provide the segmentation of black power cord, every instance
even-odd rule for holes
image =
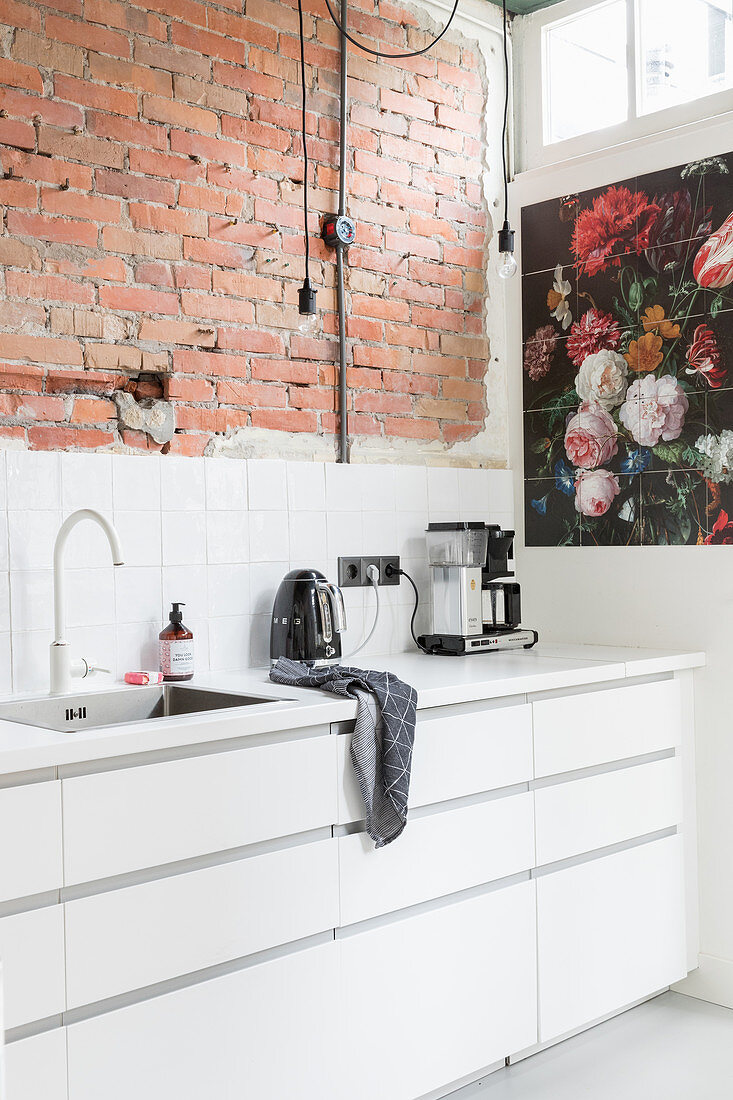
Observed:
[[[503,26],[503,53],[504,59],[505,93],[502,135],[502,158],[504,193],[504,223],[508,226],[508,181],[506,148],[507,142],[509,100],[509,69],[507,43],[507,13],[506,0],[502,0]]]
[[[301,315],[311,315],[316,313],[316,295],[310,284],[309,273],[309,261],[310,257],[308,215],[308,178],[309,164],[306,129],[306,117],[307,99],[303,13],[302,0],[298,0],[299,25],[300,37],[300,54],[302,97],[302,134],[304,169],[303,196],[305,248],[305,273],[304,282],[299,292],[299,311]]]
[[[388,563],[385,570],[387,576],[399,575],[405,577],[409,582],[412,587],[415,597],[415,601],[410,623],[410,629],[412,638],[417,648],[428,654],[432,654],[433,650],[421,643],[415,633],[415,621],[419,607],[419,593],[415,582],[411,576],[403,568],[397,568]]]
[[[459,0],[454,0],[454,5],[448,21],[442,31],[426,46],[419,50],[402,53],[388,53],[368,47],[353,37],[342,27],[331,6],[330,0],[325,0],[331,18],[338,30],[352,45],[373,56],[388,59],[407,59],[427,53],[447,32],[457,11]]]

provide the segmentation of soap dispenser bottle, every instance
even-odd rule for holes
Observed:
[[[169,623],[159,635],[159,667],[165,681],[183,681],[192,679],[194,672],[194,643],[193,634],[183,623],[180,608],[186,604],[173,602]]]

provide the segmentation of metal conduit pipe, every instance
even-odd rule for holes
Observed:
[[[346,316],[345,309],[344,264],[344,245],[338,244],[336,250],[337,276],[337,300],[339,335],[339,451],[338,462],[349,463],[348,439],[347,382]],[[347,97],[347,68],[348,52],[347,29],[347,0],[341,0],[340,69],[340,152],[339,175],[339,201],[338,212],[341,217],[346,214],[346,170],[348,102]]]

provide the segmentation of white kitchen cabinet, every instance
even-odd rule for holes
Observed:
[[[231,751],[63,779],[65,879],[67,886],[241,846],[333,824],[336,818],[336,739],[327,735],[247,747]]]
[[[66,904],[68,1008],[77,1007],[264,950],[336,927],[339,917],[337,840],[331,839],[285,849],[78,899]]]
[[[344,1100],[344,1091],[335,1091],[333,1077],[334,1053],[333,1029],[339,1016],[336,998],[336,943],[332,941],[75,1024],[68,1028],[69,1100],[240,1100]],[[363,1016],[354,1021],[357,1029]]]
[[[7,1100],[68,1100],[66,1066],[66,1033],[61,1027],[8,1044],[5,1048],[5,1059]]]
[[[454,713],[454,708],[443,708],[448,714],[432,711],[417,719],[410,787],[409,806],[414,808],[526,782],[532,778],[532,707],[526,704],[497,707],[477,704],[474,709]],[[363,820],[364,808],[350,755],[351,734],[338,737],[339,761],[339,823]]]
[[[340,941],[340,991],[335,1050],[339,1055],[340,1100],[412,1100],[479,1070],[536,1041],[536,958],[534,885],[529,881],[343,936]]]
[[[62,885],[61,784],[57,781],[45,781],[0,789],[0,902],[57,889]]]
[[[4,1025],[7,1030],[30,1022],[63,1013],[65,1006],[64,938],[63,913],[61,906],[52,905],[45,907],[0,918],[0,955],[3,973]]]
[[[681,742],[681,705],[679,685],[676,680],[665,680],[563,696],[533,702],[535,776],[541,777],[629,758],[679,746]]]
[[[531,793],[522,793],[411,819],[398,841],[376,851],[374,843],[366,833],[356,833],[339,838],[341,901],[341,924],[347,925],[384,913],[526,871],[534,865],[534,826]]]
[[[680,979],[686,972],[685,928],[681,837],[677,834],[537,878],[539,1009],[541,1043],[580,1027],[659,990]]]
[[[542,788],[535,791],[535,807],[537,835],[537,862],[539,866],[635,838],[677,825],[682,821],[682,793],[680,759],[676,757],[661,760],[603,773]]]

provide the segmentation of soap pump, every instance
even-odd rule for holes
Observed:
[[[165,681],[183,681],[192,679],[194,672],[194,646],[193,633],[183,624],[181,608],[185,603],[173,603],[168,624],[159,635],[159,654],[160,670]]]

